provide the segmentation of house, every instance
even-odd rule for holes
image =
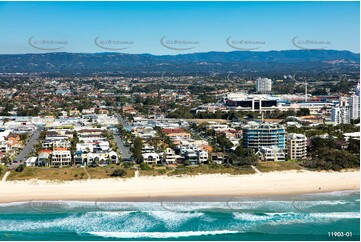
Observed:
[[[156,153],[143,153],[142,155],[143,159],[143,163],[144,162],[148,164],[154,164],[154,165],[158,163],[160,160],[159,155]]]
[[[87,162],[87,156],[88,152],[81,150],[76,150],[74,153],[74,163],[77,165],[81,165],[81,166],[86,164]]]
[[[108,155],[108,157],[111,163],[118,163],[119,161],[118,154],[114,151],[110,151]]]
[[[176,163],[176,159],[177,157],[174,150],[170,148],[166,148],[165,152],[164,153],[164,157],[163,157],[166,164],[174,164]]]
[[[264,147],[262,146],[257,152],[256,154],[261,156],[262,161],[285,161],[285,155],[284,151],[276,146],[270,147]]]
[[[30,166],[28,167],[35,166],[36,165],[37,157],[29,157],[25,162],[26,166]]]
[[[203,150],[199,150],[197,151],[198,161],[200,163],[207,163],[208,161],[208,152]]]
[[[173,133],[167,134],[167,135],[171,140],[176,139],[180,138],[179,139],[189,140],[191,138],[191,134],[190,133],[183,132],[179,133]]]
[[[222,164],[225,161],[226,157],[224,153],[220,152],[214,152],[210,153],[210,160],[214,163],[218,164]]]
[[[145,144],[142,148],[142,153],[151,153],[155,152],[155,148],[153,146],[147,145]]]
[[[190,164],[197,164],[198,162],[198,156],[195,150],[191,149],[186,149],[184,153],[185,161],[189,163]]]
[[[87,158],[87,165],[93,165],[104,166],[109,165],[109,156],[108,152],[98,152],[96,153],[88,153]]]
[[[52,150],[42,150],[38,151],[38,158],[36,162],[36,166],[48,166],[50,162],[50,155],[52,154]]]
[[[44,139],[42,142],[42,148],[47,149],[47,148],[58,147],[65,148],[69,148],[71,147],[71,143],[70,142],[66,136],[60,136],[56,137],[53,137]]]
[[[164,134],[179,133],[183,133],[184,131],[184,129],[182,128],[163,128],[161,132]]]

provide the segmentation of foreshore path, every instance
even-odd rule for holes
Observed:
[[[88,180],[92,179],[91,178],[91,176],[87,170],[85,166],[84,168],[85,173],[88,177],[87,181]]]
[[[3,177],[2,179],[2,183],[5,183],[7,178],[10,174],[10,171],[7,171]]]
[[[254,166],[252,164],[251,167],[257,174],[262,175],[262,172]]]

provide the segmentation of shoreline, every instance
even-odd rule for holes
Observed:
[[[148,176],[133,178],[117,178],[95,179],[80,181],[49,181],[39,180],[17,181],[9,181],[4,183],[0,183],[0,203],[4,203],[37,200],[43,200],[100,201],[108,202],[115,201],[180,201],[195,200],[214,201],[234,197],[246,197],[281,196],[312,193],[320,193],[340,191],[356,191],[360,189],[360,171],[327,172],[323,171],[293,171],[272,172],[259,174],[243,175],[233,175],[219,174],[175,177],[163,176]]]

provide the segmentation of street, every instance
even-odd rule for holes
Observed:
[[[118,134],[116,134],[115,133],[114,138],[117,144],[117,146],[122,155],[122,159],[125,160],[129,160],[131,158],[131,154],[129,148],[125,146],[123,142]]]
[[[115,134],[114,137],[117,144],[117,146],[122,155],[122,159],[124,160],[128,160],[132,158],[131,153],[129,149],[129,147],[126,147],[119,134]],[[116,114],[118,121],[122,123],[123,127],[127,125],[129,124],[120,116],[122,115]]]
[[[42,128],[38,128],[32,135],[24,147],[16,157],[14,160],[16,163],[14,162],[11,164],[10,169],[14,169],[20,165],[21,164],[23,164],[26,158],[33,148],[33,147],[37,142],[40,136],[40,134],[42,130]]]

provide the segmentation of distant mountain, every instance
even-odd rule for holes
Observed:
[[[229,72],[244,73],[321,72],[329,73],[348,72],[358,72],[360,64],[360,54],[356,54],[348,51],[324,50],[288,50],[284,51],[268,51],[264,52],[250,51],[214,52],[158,56],[149,54],[98,53],[69,53],[61,52],[57,53],[35,54],[22,54],[0,55],[0,73],[35,73],[88,74],[98,72],[115,72],[127,74],[162,73],[187,73],[191,74],[217,72],[222,73]]]

